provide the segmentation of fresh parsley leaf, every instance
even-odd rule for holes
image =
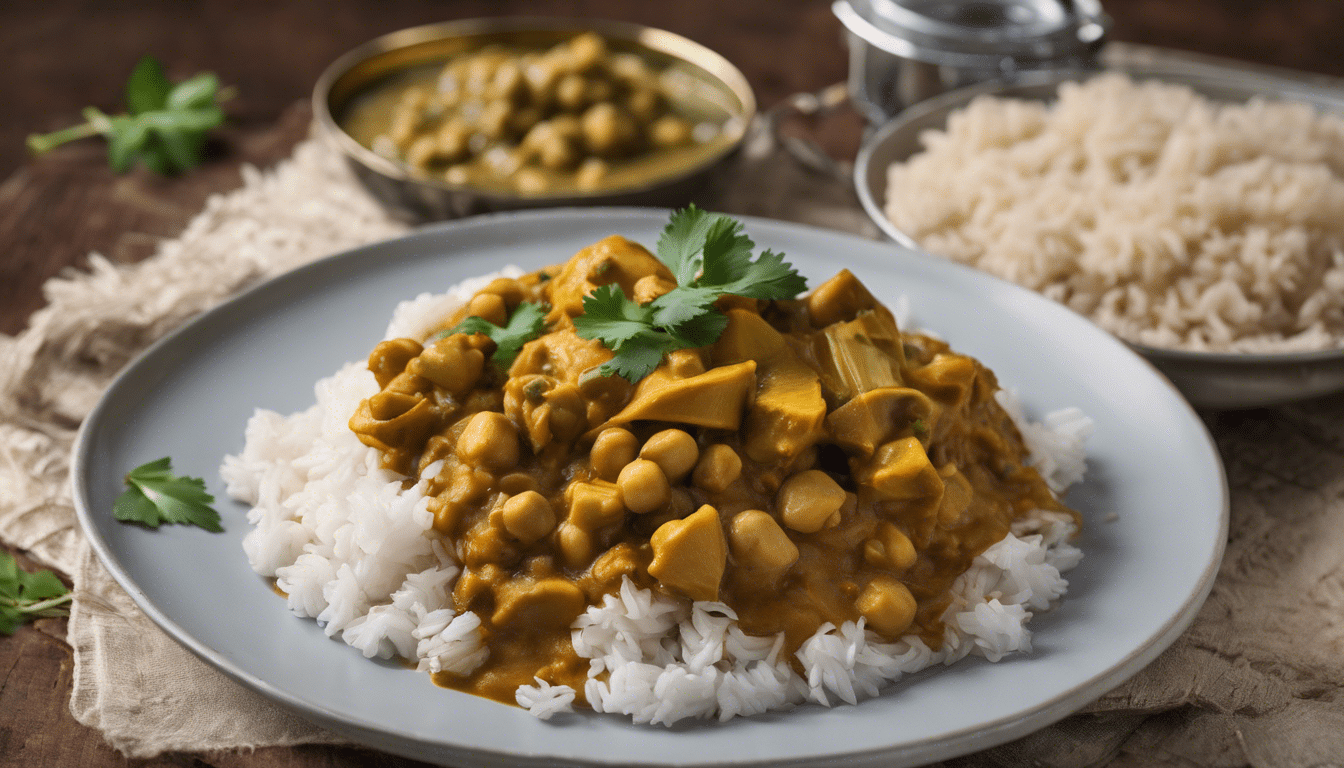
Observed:
[[[31,619],[64,616],[68,615],[68,611],[64,606],[73,598],[68,590],[52,572],[45,570],[30,574],[18,568],[15,558],[6,552],[0,551],[0,634],[12,635],[23,622]]]
[[[113,516],[120,521],[141,523],[153,529],[164,523],[192,524],[213,532],[222,532],[219,514],[210,506],[215,498],[206,491],[204,481],[198,478],[180,477],[172,474],[170,458],[165,457],[134,468],[125,478],[127,489],[114,501]]]
[[[139,62],[126,85],[127,114],[110,116],[93,107],[84,109],[86,123],[44,135],[29,135],[27,144],[32,152],[40,154],[67,142],[101,134],[107,139],[109,166],[121,173],[138,161],[157,172],[166,175],[187,170],[199,164],[207,132],[224,122],[224,114],[218,105],[232,94],[229,89],[220,89],[217,76],[204,72],[174,85],[164,75],[161,65],[150,56]]]
[[[613,359],[598,370],[605,375],[616,373],[635,383],[656,368],[664,354],[675,349],[704,347],[715,342],[726,327],[728,319],[713,306],[725,294],[768,300],[793,298],[806,289],[806,280],[779,254],[766,250],[753,262],[752,253],[754,245],[739,222],[723,214],[709,213],[692,205],[672,215],[657,244],[658,256],[676,276],[678,286],[645,305],[639,305],[625,296],[616,285],[601,286],[584,299],[584,314],[573,319],[581,338],[598,339],[614,353]]]
[[[530,302],[521,302],[502,327],[477,316],[468,317],[450,329],[436,333],[428,341],[434,341],[458,333],[483,333],[496,343],[496,349],[491,359],[499,368],[508,369],[525,343],[540,336],[546,325],[545,316],[549,309],[547,305]]]

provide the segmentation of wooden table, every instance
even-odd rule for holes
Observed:
[[[0,10],[0,50],[6,51],[0,88],[0,235],[0,333],[17,334],[42,303],[41,284],[65,268],[80,265],[91,250],[123,263],[147,257],[159,239],[175,235],[211,194],[238,186],[242,162],[266,166],[284,157],[307,129],[305,100],[321,69],[340,53],[376,35],[415,24],[485,15],[548,15],[616,18],[673,30],[722,52],[745,72],[764,107],[793,92],[820,89],[845,78],[846,60],[840,29],[825,0],[678,0],[660,3],[585,0],[463,0],[390,3],[373,0],[330,0],[320,3],[182,0],[99,3],[47,0],[41,3],[7,3]],[[162,179],[140,170],[118,177],[105,168],[103,146],[94,141],[71,145],[35,161],[25,157],[23,137],[76,123],[84,105],[120,112],[124,80],[140,55],[159,57],[175,80],[208,68],[240,92],[228,107],[231,123],[211,145],[207,165],[182,178]],[[1116,40],[1169,47],[1344,77],[1344,2],[1325,0],[1105,0]],[[68,711],[72,666],[63,619],[39,621],[0,641],[0,766],[124,766],[128,762],[105,745],[97,733],[74,722]],[[138,766],[409,766],[417,763],[356,748],[305,747],[266,749],[243,755],[166,755]],[[836,157],[850,159],[862,126],[851,112],[803,127]]]

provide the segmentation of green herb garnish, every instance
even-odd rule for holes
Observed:
[[[126,86],[127,114],[109,116],[93,106],[83,110],[86,123],[43,135],[29,135],[27,145],[34,154],[41,154],[67,142],[102,134],[107,139],[109,165],[118,172],[124,172],[137,160],[158,173],[166,175],[187,170],[199,164],[207,132],[223,123],[224,113],[218,104],[233,94],[230,89],[220,89],[217,77],[211,73],[202,73],[176,84],[167,79],[159,62],[147,56],[138,63]]]
[[[125,476],[127,488],[114,502],[113,515],[119,521],[140,523],[153,528],[165,523],[192,524],[213,532],[222,532],[219,513],[210,506],[215,498],[206,491],[204,482],[201,478],[179,477],[172,474],[170,458],[166,457],[139,466]]]
[[[0,634],[12,635],[23,622],[34,619],[67,616],[69,611],[64,607],[73,598],[69,591],[53,572],[46,570],[30,573],[20,569],[14,557],[0,550]]]
[[[767,250],[752,261],[753,242],[743,232],[741,223],[725,215],[706,212],[692,205],[673,214],[657,245],[658,256],[675,275],[678,287],[644,305],[635,304],[615,285],[601,286],[583,300],[584,314],[573,319],[579,337],[599,340],[616,354],[598,370],[602,375],[619,375],[634,383],[653,372],[666,353],[677,349],[702,347],[715,342],[727,325],[727,318],[713,306],[725,294],[768,300],[793,298],[806,289],[806,280],[780,255]]]
[[[502,327],[477,316],[468,317],[450,329],[436,333],[428,339],[428,343],[459,333],[480,333],[486,335],[497,345],[491,359],[499,368],[508,369],[525,343],[539,336],[546,325],[547,305],[530,302],[521,302]]]

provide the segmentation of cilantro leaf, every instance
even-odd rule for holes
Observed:
[[[161,65],[151,57],[145,57],[137,65],[126,86],[127,114],[110,116],[93,107],[84,110],[86,123],[44,135],[29,135],[27,142],[31,151],[40,154],[67,142],[102,134],[108,141],[108,164],[118,172],[124,172],[137,160],[156,172],[166,175],[187,170],[199,164],[208,131],[222,124],[225,115],[218,105],[232,94],[230,89],[220,89],[217,77],[210,73],[202,73],[174,85],[165,76]]]
[[[6,552],[0,551],[0,634],[12,635],[24,621],[36,618],[45,618],[69,615],[65,606],[73,598],[69,591],[53,572],[45,570],[30,574],[18,568],[15,558]]]
[[[206,491],[204,481],[198,478],[176,476],[171,472],[171,458],[165,457],[136,467],[125,478],[127,489],[114,501],[113,516],[120,521],[141,523],[153,529],[164,523],[192,524],[213,532],[222,532],[219,514],[210,506],[215,498]]]
[[[491,360],[502,369],[508,369],[525,343],[540,336],[546,325],[545,316],[549,309],[548,305],[530,302],[521,302],[502,327],[477,316],[468,317],[450,329],[433,334],[428,341],[432,342],[459,333],[482,333],[497,344]]]
[[[584,299],[584,314],[574,318],[575,330],[581,338],[598,339],[614,353],[613,359],[599,369],[604,375],[619,374],[634,383],[657,367],[663,355],[676,349],[704,347],[715,342],[727,326],[728,318],[714,308],[716,300],[727,294],[767,300],[793,298],[806,289],[806,280],[780,255],[767,250],[752,262],[753,243],[739,222],[723,214],[710,213],[693,206],[673,213],[657,244],[658,256],[677,277],[678,286],[643,306],[632,301],[615,285],[600,286]]]

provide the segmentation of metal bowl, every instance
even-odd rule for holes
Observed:
[[[756,110],[755,96],[744,75],[721,55],[677,34],[644,26],[613,21],[533,18],[479,18],[421,26],[387,34],[355,48],[332,63],[318,79],[311,99],[319,133],[344,154],[358,178],[377,199],[408,219],[423,220],[454,218],[483,212],[559,206],[617,205],[680,206],[708,182],[712,172],[739,149]],[[723,126],[723,148],[684,169],[627,186],[582,193],[524,195],[453,184],[411,173],[407,168],[364,147],[340,126],[339,118],[352,101],[390,77],[494,43],[533,48],[548,47],[586,31],[594,31],[606,38],[616,50],[635,52],[661,66],[675,69],[692,87],[694,97],[712,103],[730,116]]]
[[[1230,409],[1269,406],[1344,390],[1344,350],[1263,354],[1217,353],[1174,350],[1128,343],[1174,383],[1194,406],[1213,409]],[[981,95],[1053,101],[1060,83],[1095,76],[1096,71],[1028,72],[1010,82],[996,81],[951,92],[911,107],[876,131],[864,144],[855,160],[854,177],[857,192],[867,213],[888,238],[917,250],[922,250],[915,240],[892,223],[882,211],[887,191],[887,169],[891,164],[905,161],[923,149],[919,136],[926,130],[944,128],[949,114]],[[1344,113],[1344,93],[1334,88],[1266,75],[1237,72],[1235,77],[1211,70],[1193,71],[1160,67],[1135,67],[1122,70],[1137,80],[1155,79],[1187,86],[1209,99],[1241,103],[1255,96],[1304,101],[1323,111]]]

